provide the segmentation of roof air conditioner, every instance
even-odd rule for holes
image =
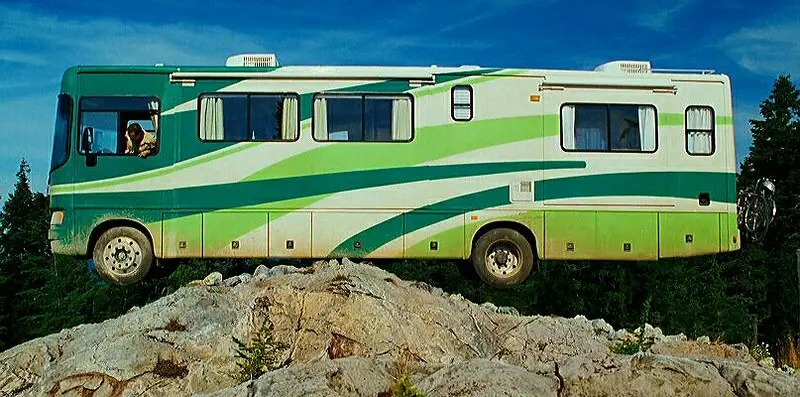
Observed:
[[[277,67],[278,63],[276,55],[272,53],[267,53],[265,54],[240,54],[229,57],[226,61],[226,66],[236,66],[259,67]]]
[[[651,72],[652,70],[650,62],[646,61],[613,61],[602,64],[595,68],[595,71],[622,74],[646,74]]]

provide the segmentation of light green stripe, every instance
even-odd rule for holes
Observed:
[[[242,207],[215,211],[213,213],[247,210],[281,210],[271,214],[271,220],[274,221],[296,209],[302,208],[331,195],[325,194],[315,196],[305,197]],[[264,226],[264,219],[256,217],[245,218],[242,222],[225,224],[226,230],[215,232],[219,238],[215,243],[205,242],[215,250],[221,250],[227,247],[230,241],[250,233],[255,230]]]
[[[473,121],[474,122],[419,128],[414,142],[408,144],[402,143],[387,143],[378,150],[364,150],[364,145],[342,144],[319,147],[280,161],[247,177],[242,181],[250,181],[297,176],[303,176],[337,172],[411,166],[418,164],[493,146],[530,139],[534,139],[559,134],[557,129],[544,130],[539,126],[542,116],[526,116]],[[459,140],[454,140],[452,136],[459,136]]]
[[[659,113],[658,116],[658,126],[684,126],[684,113]]]
[[[660,113],[658,116],[658,122],[659,126],[678,126],[683,127],[685,124],[685,117],[683,113]],[[716,118],[716,125],[729,125],[733,124],[733,117],[729,116],[718,115]]]
[[[70,188],[74,188],[76,192],[101,188],[107,188],[127,183],[137,182],[151,178],[164,176],[189,168],[210,162],[225,157],[229,156],[250,148],[257,146],[257,142],[242,143],[182,162],[163,168],[127,176],[105,180],[75,184],[58,185],[51,188],[51,194],[68,193]]]
[[[418,242],[406,250],[405,255],[407,257],[424,257],[430,255],[429,241],[433,240],[438,241],[441,247],[450,246],[455,242],[462,242],[464,235],[464,227],[459,226],[459,227],[450,228],[430,236]],[[463,258],[463,246],[459,246],[459,256]]]

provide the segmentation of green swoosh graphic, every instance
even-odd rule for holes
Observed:
[[[497,206],[510,203],[508,186],[503,186],[452,198],[415,209],[405,214],[398,215],[364,230],[352,236],[343,242],[332,251],[330,255],[335,256],[349,256],[355,253],[365,255],[379,248],[389,242],[401,236],[453,217],[456,212],[470,211]],[[420,214],[423,213],[431,215],[425,218],[419,217],[407,217],[407,214]],[[362,242],[362,248],[358,250],[353,248],[356,241]],[[399,235],[396,231],[401,231]]]
[[[189,187],[169,191],[176,205],[175,210],[193,212],[242,207],[313,196],[384,186],[416,182],[538,170],[559,169],[579,169],[587,167],[584,161],[524,161],[522,162],[503,162],[405,167],[353,171],[315,175],[282,178],[245,182]],[[82,197],[82,206],[89,207],[125,209],[147,208],[147,203],[160,195],[162,191],[149,192],[109,193],[95,193],[87,194]]]
[[[608,196],[638,196],[692,198],[697,199],[700,193],[709,193],[711,200],[726,203],[734,203],[736,199],[735,186],[735,174],[720,172],[638,172],[636,173],[623,173],[577,176],[543,180],[534,184],[535,200],[540,201],[569,198]]]

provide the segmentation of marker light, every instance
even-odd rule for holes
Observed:
[[[64,212],[62,211],[54,211],[51,216],[50,224],[53,225],[61,225],[64,219]]]

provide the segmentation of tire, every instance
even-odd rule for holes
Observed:
[[[535,256],[531,245],[523,235],[515,230],[507,228],[497,228],[484,233],[476,242],[471,255],[471,261],[478,276],[487,284],[495,288],[505,289],[517,286],[526,280],[534,268]]]
[[[132,227],[123,226],[109,229],[100,236],[96,242],[93,251],[93,258],[97,272],[105,280],[116,285],[129,285],[139,282],[147,275],[154,260],[153,249],[151,242],[142,232]]]

